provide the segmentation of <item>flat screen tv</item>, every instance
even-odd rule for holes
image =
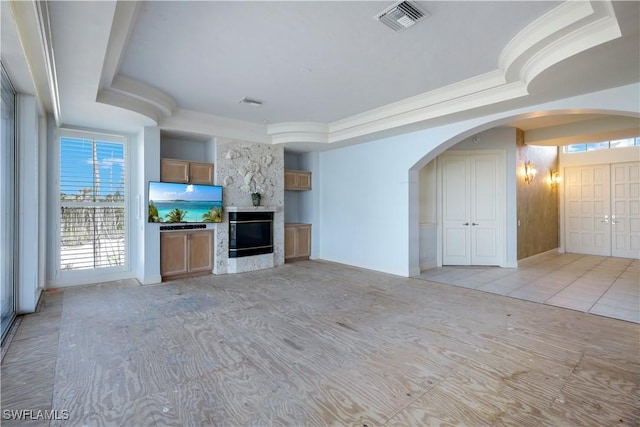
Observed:
[[[159,223],[217,223],[222,222],[222,196],[223,190],[221,186],[161,182],[149,181],[149,202],[148,221]]]

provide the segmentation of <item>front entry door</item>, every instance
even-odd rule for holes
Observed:
[[[504,167],[500,153],[454,152],[445,153],[441,158],[443,210],[443,265],[502,265],[504,261],[504,219]]]
[[[628,163],[611,164],[611,188],[612,216],[611,220],[612,236],[612,256],[630,258],[640,258],[640,162],[632,162]]]
[[[566,219],[567,251],[586,254],[607,256],[611,256],[611,229],[609,225],[610,205],[610,177],[609,164],[567,168],[565,172],[565,199]]]
[[[622,163],[586,166],[566,168],[565,173],[566,251],[571,252],[596,255],[635,258],[640,258],[640,162]]]

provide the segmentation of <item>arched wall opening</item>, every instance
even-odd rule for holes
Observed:
[[[506,127],[517,121],[534,118],[564,115],[574,115],[595,114],[613,116],[625,116],[635,118],[640,117],[639,112],[599,109],[552,109],[542,111],[514,114],[473,126],[440,144],[417,160],[408,171],[409,191],[408,205],[409,221],[409,271],[411,275],[419,274],[421,267],[420,253],[424,248],[424,242],[421,249],[420,200],[420,172],[424,167],[451,148],[464,141],[484,132],[501,127]],[[506,266],[517,267],[517,231],[516,192],[515,185],[518,167],[515,154],[516,142],[514,137],[513,144],[514,153],[508,153],[509,158],[506,167],[507,200],[505,217],[506,223]],[[428,241],[433,245],[429,251],[437,253],[437,263],[441,262],[442,243],[439,228],[442,224],[436,223],[437,238],[434,237]]]

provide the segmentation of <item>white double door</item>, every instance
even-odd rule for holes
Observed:
[[[505,241],[505,167],[504,152],[480,152],[450,151],[439,157],[442,183],[442,241],[443,245],[442,258],[442,265],[503,265],[505,257],[504,253]]]
[[[566,252],[639,259],[640,255],[640,162],[634,162],[570,167],[565,169],[565,220]]]

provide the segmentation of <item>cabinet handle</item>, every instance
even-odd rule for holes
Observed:
[[[461,225],[467,226],[470,224],[467,222],[465,223],[464,223]]]
[[[480,225],[478,223],[474,223],[470,224],[473,226]]]

